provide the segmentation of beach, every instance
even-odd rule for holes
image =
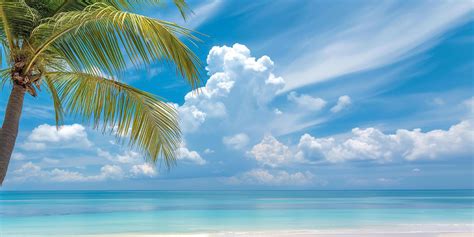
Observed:
[[[302,237],[321,237],[325,236],[332,237],[358,237],[362,236],[373,237],[383,236],[394,237],[472,237],[474,234],[474,224],[466,224],[464,225],[400,225],[388,227],[363,228],[355,229],[343,229],[321,230],[291,230],[269,231],[251,231],[229,232],[201,233],[191,233],[157,234],[131,233],[108,235],[96,235],[96,237],[110,237],[114,236],[125,237],[225,237],[229,236],[234,237],[243,237],[247,236],[262,237],[266,236],[279,237],[289,237],[293,236]]]
[[[446,237],[471,236],[474,231],[473,218],[473,196],[471,190],[402,190],[388,191],[383,191],[30,191],[0,192],[0,233],[4,236],[45,236],[52,237],[61,236],[106,237],[119,236],[123,237],[180,236],[188,237],[199,236],[273,236],[278,237],[301,236],[330,236],[334,237],[365,236],[422,236],[441,236]]]
[[[377,237],[381,236],[390,237],[472,237],[473,235],[472,226],[470,230],[466,230],[459,232],[455,230],[441,231],[401,231],[385,230],[381,229],[377,230],[359,230],[355,229],[351,230],[345,230],[317,231],[313,230],[287,231],[271,231],[249,232],[230,232],[208,233],[180,234],[145,234],[135,233],[107,235],[93,235],[97,237],[111,237],[115,236],[124,237],[229,237],[264,237],[268,236],[277,237],[290,237],[294,236],[299,237],[354,237],[359,237],[363,236],[370,237]],[[91,235],[85,235],[81,237],[86,237]]]
[[[267,236],[278,237],[291,237],[293,236],[300,237],[358,237],[362,236],[373,237],[383,236],[390,237],[472,237],[474,232],[471,226],[470,230],[461,230],[429,231],[398,231],[385,229],[371,230],[354,229],[352,230],[334,230],[318,231],[314,230],[286,231],[269,231],[247,232],[225,232],[211,233],[175,234],[147,234],[133,233],[106,235],[92,235],[96,237],[111,237],[115,236],[124,237],[229,237],[244,237],[248,236],[253,237],[263,237]],[[84,235],[83,237],[92,236],[90,235]]]

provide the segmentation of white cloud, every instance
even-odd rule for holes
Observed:
[[[25,178],[27,178],[37,176],[41,173],[41,167],[31,162],[26,162],[28,163],[25,163],[19,168],[13,171],[13,174],[16,176],[21,176]]]
[[[421,171],[419,168],[415,168],[411,171],[414,172],[416,172],[417,173]]]
[[[274,186],[283,185],[289,185],[294,186],[311,184],[314,180],[314,176],[310,171],[290,173],[289,172],[280,170],[276,171],[271,171],[263,169],[254,169],[241,174],[230,178],[228,183],[235,184],[239,184],[262,185],[276,185]]]
[[[227,130],[238,129],[241,124],[252,124],[255,120],[253,116],[267,117],[274,116],[273,110],[266,105],[272,100],[278,90],[284,87],[284,80],[272,73],[274,64],[267,55],[257,59],[251,56],[248,48],[240,44],[235,44],[231,47],[224,46],[220,47],[213,47],[210,51],[207,58],[207,69],[210,76],[206,83],[206,85],[187,94],[183,105],[178,107],[181,119],[181,123],[184,133],[187,134],[195,132],[204,125],[208,124],[214,128],[225,121],[226,125],[222,124],[222,128]]]
[[[292,91],[287,96],[288,100],[298,105],[299,109],[303,109],[315,111],[322,110],[320,109],[324,108],[327,103],[326,101],[320,98],[316,98],[306,94],[298,95],[296,92]]]
[[[184,104],[178,107],[182,121],[185,138],[197,145],[207,147],[206,141],[218,141],[227,136],[223,141],[226,145],[230,145],[235,139],[227,135],[243,133],[250,139],[240,139],[248,142],[253,138],[269,133],[279,135],[319,124],[327,121],[328,117],[308,118],[308,112],[300,109],[293,110],[288,106],[283,105],[286,113],[275,112],[275,104],[273,100],[277,94],[285,85],[285,80],[273,74],[273,63],[267,55],[260,58],[252,57],[249,49],[243,45],[236,44],[231,47],[213,47],[207,58],[207,69],[210,77],[205,86],[186,95]],[[408,160],[439,156],[420,151],[422,146],[412,145],[419,140],[410,141],[405,137],[412,135],[420,139],[430,137],[433,132],[425,133],[418,130],[410,131],[401,129],[394,134],[386,134],[375,128],[355,128],[349,136],[333,138],[315,138],[309,135],[302,136],[300,143],[290,147],[281,143],[271,136],[267,136],[248,152],[260,165],[270,167],[278,167],[294,163],[322,161],[339,162],[349,160],[373,160],[377,162],[389,162],[400,157]],[[302,106],[322,109],[326,101],[307,95],[300,95],[295,92],[289,94],[287,98],[292,102]],[[343,111],[351,104],[351,99],[347,94],[339,97],[336,105],[331,109],[333,113]],[[202,160],[201,155],[184,147],[179,149],[181,160]],[[245,147],[242,143],[234,142],[234,148]],[[398,137],[400,141],[394,141],[394,137]],[[406,145],[412,143],[411,149]],[[430,150],[435,152],[438,148]]]
[[[45,157],[47,158],[43,158],[42,161],[42,162],[50,164],[58,164],[60,161],[56,159],[49,158]]]
[[[144,159],[142,157],[139,153],[132,151],[128,150],[124,152],[121,154],[117,154],[113,155],[109,152],[98,148],[97,151],[97,155],[111,161],[126,164],[135,164],[140,162]]]
[[[27,159],[26,158],[26,156],[22,153],[16,152],[12,154],[12,159],[15,160],[19,161]]]
[[[134,176],[144,176],[153,177],[157,175],[157,171],[156,171],[155,167],[150,164],[146,163],[138,165],[133,165],[130,171]]]
[[[192,163],[199,165],[203,165],[206,164],[206,160],[203,159],[198,152],[194,151],[190,151],[186,146],[185,143],[182,143],[180,147],[177,149],[176,153],[177,159],[185,162]]]
[[[32,181],[63,182],[89,182],[109,180],[117,180],[121,179],[125,177],[124,173],[120,166],[114,165],[105,165],[100,169],[100,173],[97,175],[85,175],[79,172],[56,168],[49,170],[44,170],[38,165],[31,162],[27,162],[17,169],[12,172],[13,177],[7,179],[16,182]]]
[[[101,173],[99,177],[101,177],[98,179],[121,179],[125,176],[121,167],[117,165],[106,165],[101,168]]]
[[[324,138],[316,139],[308,134],[304,134],[300,139],[297,149],[296,157],[299,159],[306,159],[310,158],[312,160],[321,160],[326,158],[324,153],[321,151],[326,147],[331,147],[335,143],[335,139],[333,138]]]
[[[191,132],[197,130],[201,124],[205,122],[206,118],[206,113],[203,112],[199,110],[196,106],[192,105],[188,106],[182,106],[178,108],[181,115],[180,117],[181,121],[181,127],[184,131]]]
[[[209,18],[213,16],[219,9],[223,1],[224,0],[210,0],[194,9],[193,10],[193,14],[191,14],[189,18],[185,23],[187,25],[191,28],[195,28],[202,24]]]
[[[394,134],[386,134],[375,128],[365,128],[367,129],[354,128],[351,135],[347,138],[340,139],[332,138],[316,138],[306,134],[302,136],[297,147],[297,157],[312,160],[317,160],[324,159],[330,162],[339,162],[351,160],[374,160],[378,162],[386,162],[401,158],[406,160],[433,159],[468,156],[473,152],[471,147],[474,142],[474,139],[472,135],[473,127],[472,121],[467,120],[452,126],[447,130],[434,130],[427,132],[423,132],[419,129],[410,130],[402,129],[397,130]]]
[[[25,117],[32,118],[48,119],[54,116],[54,109],[50,106],[41,105],[33,104],[25,104],[25,106],[22,111],[22,115],[23,113]]]
[[[205,154],[211,154],[215,152],[215,151],[209,148],[206,148],[204,151]]]
[[[48,172],[44,171],[43,176],[48,176],[48,180],[56,182],[79,182],[88,181],[87,177],[86,177],[82,174],[78,172],[65,170],[56,168]]]
[[[474,113],[474,97],[472,97],[468,99],[463,102],[464,105],[468,108],[470,113]]]
[[[164,16],[160,14],[154,17],[161,19],[167,19],[168,21],[176,23],[180,25],[184,26],[189,29],[194,29],[198,27],[209,19],[213,17],[219,10],[221,6],[224,1],[222,0],[207,0],[203,1],[194,1],[190,3],[190,8],[191,6],[193,12],[187,16],[187,20],[185,22],[182,18],[181,14],[177,11],[172,11],[172,13]],[[161,13],[163,11],[156,11]]]
[[[249,136],[244,133],[239,133],[232,136],[224,136],[222,140],[225,145],[233,149],[239,150],[243,148],[247,145],[249,141]]]
[[[27,150],[33,150],[31,151],[38,150],[44,150],[46,149],[46,145],[45,143],[31,142],[25,141],[21,146],[22,149]]]
[[[307,134],[301,136],[298,144],[294,147],[290,147],[280,142],[274,137],[269,135],[265,136],[263,140],[252,148],[249,154],[253,156],[260,165],[272,167],[280,167],[297,163],[304,164],[314,164],[317,162],[329,162],[334,163],[357,160],[371,160],[380,163],[385,163],[397,160],[406,160],[410,161],[424,159],[439,159],[453,157],[466,157],[471,156],[474,151],[471,147],[474,142],[474,137],[471,135],[474,128],[472,120],[467,120],[452,126],[447,130],[435,130],[423,132],[419,129],[410,130],[402,129],[398,129],[394,134],[386,134],[375,128],[365,128],[367,129],[354,128],[350,134],[343,136],[335,137],[317,138]]]
[[[277,167],[282,165],[291,163],[291,162],[296,160],[291,158],[293,157],[289,147],[281,143],[272,136],[267,134],[262,140],[262,141],[254,146],[249,153],[254,157],[259,164],[266,166],[273,167]]]
[[[42,150],[46,148],[79,148],[90,147],[92,144],[88,139],[85,129],[82,125],[76,124],[60,126],[58,130],[56,126],[52,126],[47,124],[43,124],[35,128],[27,138],[26,142],[20,146],[25,150]]]
[[[430,47],[438,40],[440,35],[469,18],[469,14],[474,8],[471,1],[438,1],[434,3],[430,1],[419,1],[409,7],[396,8],[397,4],[387,2],[376,7],[367,7],[354,10],[356,16],[348,16],[340,26],[331,27],[331,32],[319,32],[315,35],[311,45],[304,49],[304,54],[287,67],[287,72],[285,76],[288,80],[283,92],[288,91],[311,84],[321,82],[351,73],[378,68],[393,63],[410,56]]]
[[[209,77],[204,86],[189,93],[185,96],[183,105],[177,106],[181,120],[181,125],[185,139],[196,144],[206,147],[203,140],[221,141],[223,137],[240,133],[246,134],[249,138],[262,136],[267,133],[282,135],[308,126],[312,126],[325,120],[307,116],[313,112],[324,107],[326,103],[323,99],[305,95],[292,94],[287,97],[300,106],[286,106],[286,104],[278,105],[285,108],[285,113],[275,106],[275,97],[278,91],[284,87],[285,81],[280,77],[273,74],[274,63],[267,55],[257,58],[252,56],[250,51],[245,45],[235,44],[231,47],[225,46],[220,47],[216,46],[211,49],[207,58],[207,69]],[[311,119],[310,124],[305,121]]]
[[[381,177],[373,179],[356,178],[352,178],[347,181],[347,185],[348,184],[352,186],[369,187],[371,187],[375,186],[382,187],[391,186],[399,184],[401,179],[396,179],[390,178]]]
[[[337,103],[334,107],[331,108],[331,112],[335,113],[339,112],[344,109],[348,107],[352,102],[350,97],[346,95],[339,97]]]

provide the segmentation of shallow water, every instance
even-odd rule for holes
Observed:
[[[74,234],[153,233],[184,233],[230,231],[280,230],[299,230],[372,227],[405,224],[473,224],[474,190],[440,190],[418,191],[396,190],[398,191],[56,191],[0,192],[0,236],[45,236]]]

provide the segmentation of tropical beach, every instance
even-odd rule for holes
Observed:
[[[8,192],[2,194],[0,203],[2,207],[0,212],[2,231],[6,236],[133,236],[147,237],[156,236],[305,236],[378,236],[382,234],[389,236],[471,236],[474,226],[472,222],[473,212],[471,208],[474,197],[471,190],[460,190],[442,191],[438,190],[420,191],[398,191],[106,191],[62,191]]]
[[[474,6],[472,0],[419,0],[415,1],[341,0],[142,0],[0,0],[0,237],[175,237],[238,237],[255,236],[288,237],[473,237],[474,233]]]

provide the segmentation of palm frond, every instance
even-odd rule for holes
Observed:
[[[10,77],[11,76],[10,73],[11,72],[9,68],[5,68],[7,69],[1,69],[0,72],[0,90],[2,90],[5,85],[6,84],[8,83],[6,82],[11,82]]]
[[[93,4],[98,3],[102,3],[110,5],[118,9],[126,11],[130,11],[142,9],[146,9],[150,7],[164,5],[164,0],[149,0],[145,1],[141,0],[45,0],[41,1],[33,0],[26,0],[27,4],[32,7],[36,9],[40,12],[42,16],[47,17],[51,17],[58,13],[70,11],[82,10],[87,7]],[[174,5],[175,5],[183,18],[186,19],[188,14],[192,12],[189,8],[185,0],[173,0]]]
[[[29,63],[27,70],[44,54],[59,54],[67,61],[69,65],[77,71],[85,71],[92,74],[97,69],[109,75],[119,75],[128,68],[127,64],[130,62],[137,67],[144,64],[148,65],[153,62],[158,61],[173,62],[176,66],[178,71],[193,87],[197,87],[199,80],[199,60],[186,44],[179,39],[180,35],[191,41],[199,40],[190,31],[173,23],[154,19],[132,13],[122,11],[112,6],[101,3],[96,3],[81,11],[74,11],[61,13],[40,25],[33,31],[30,41],[32,46],[36,49],[34,55]]]
[[[173,0],[173,1],[175,5],[178,9],[181,15],[184,20],[187,20],[187,17],[189,13],[193,13],[192,12],[185,0]]]
[[[79,72],[56,72],[47,74],[58,93],[66,112],[82,117],[86,123],[91,122],[94,128],[105,132],[113,127],[120,140],[126,134],[129,140],[129,145],[142,151],[149,160],[156,162],[158,158],[162,157],[168,167],[175,163],[175,151],[181,139],[176,109],[171,105],[162,101],[150,94],[114,80],[91,74]]]
[[[161,0],[150,0],[146,1],[138,0],[104,0],[100,1],[101,0],[95,2],[104,2],[112,5],[120,9],[127,10],[134,10],[140,8],[144,9],[142,8],[151,7],[157,5],[163,5],[165,1]],[[187,19],[187,14],[191,12],[186,2],[186,0],[173,0],[174,5],[175,5],[183,18],[183,19]]]
[[[23,40],[28,37],[34,27],[36,26],[39,19],[37,13],[34,9],[29,7],[24,1],[20,0],[4,0],[0,2],[0,40],[4,48],[9,52],[14,52],[19,46],[19,42]],[[10,57],[14,57],[11,54]]]
[[[56,126],[58,127],[63,124],[64,112],[64,110],[62,105],[62,101],[57,91],[54,83],[48,75],[45,75],[43,80],[47,87],[51,95],[53,101],[53,105],[55,113],[55,118]]]

